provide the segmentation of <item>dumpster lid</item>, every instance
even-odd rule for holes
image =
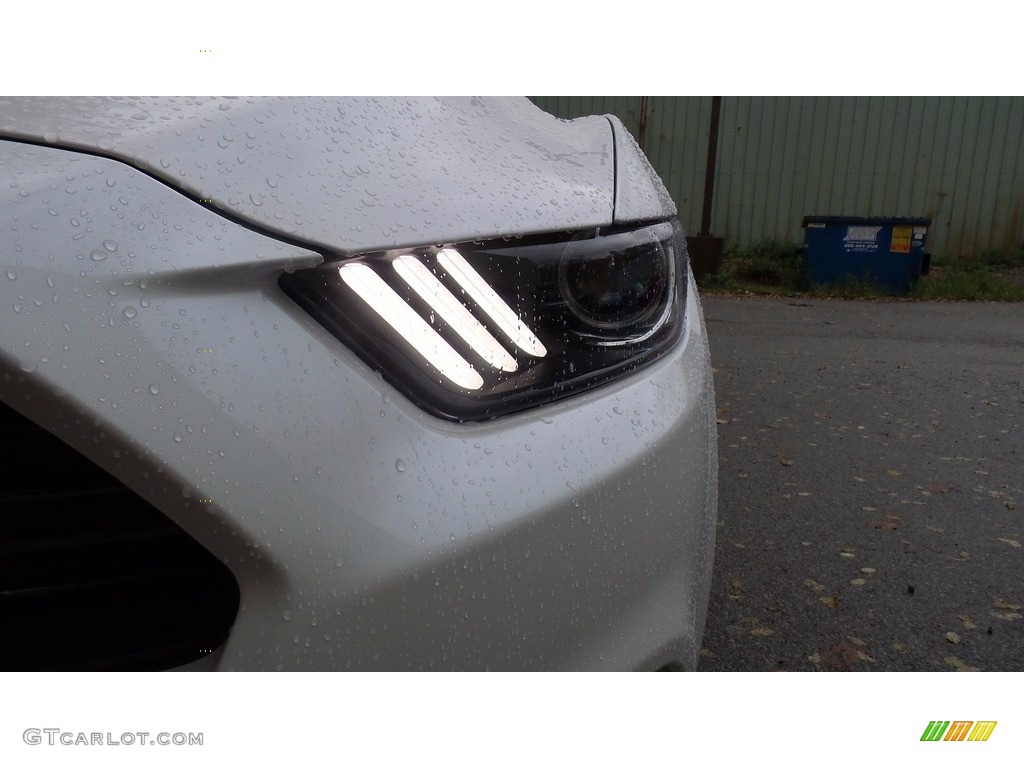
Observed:
[[[820,215],[809,215],[804,217],[803,222],[804,228],[809,224],[829,224],[855,226],[884,226],[888,225],[899,226],[930,226],[933,221],[929,218],[897,217],[879,217]]]

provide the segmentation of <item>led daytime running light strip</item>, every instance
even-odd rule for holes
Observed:
[[[470,296],[483,312],[487,314],[510,340],[526,353],[537,358],[544,357],[548,352],[541,342],[504,301],[483,279],[455,249],[447,248],[438,252],[438,261]]]
[[[406,283],[484,360],[493,367],[508,372],[515,372],[518,367],[515,360],[487,330],[430,271],[414,255],[401,255],[393,261],[393,267]]]
[[[480,374],[432,328],[389,286],[367,265],[360,263],[349,263],[338,268],[341,279],[430,364],[455,384],[469,390],[481,389],[484,382]]]

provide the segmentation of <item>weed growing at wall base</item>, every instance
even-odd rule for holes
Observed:
[[[722,268],[718,275],[704,275],[698,282],[702,292],[786,296],[809,296],[823,298],[871,299],[887,298],[888,294],[869,281],[850,280],[834,285],[811,285],[807,279],[800,247],[796,243],[774,240],[767,240],[748,246],[728,245],[725,250]],[[961,259],[943,258],[935,260],[929,274],[922,276],[907,296],[901,298],[926,300],[977,301],[1024,301],[1024,248],[1009,252],[987,252],[977,257]]]

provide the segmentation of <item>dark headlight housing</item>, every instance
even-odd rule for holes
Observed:
[[[686,251],[679,223],[675,220],[554,235],[444,245],[364,254],[281,276],[283,290],[411,400],[434,415],[454,421],[485,420],[543,404],[607,382],[656,359],[673,345],[682,329],[687,281]]]

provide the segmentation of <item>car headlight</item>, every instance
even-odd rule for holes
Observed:
[[[551,401],[610,380],[651,361],[670,348],[681,332],[686,285],[686,252],[679,223],[673,220],[625,228],[607,228],[567,234],[454,244],[362,254],[282,276],[280,283],[285,292],[413,401],[435,415],[456,421],[488,419]]]

